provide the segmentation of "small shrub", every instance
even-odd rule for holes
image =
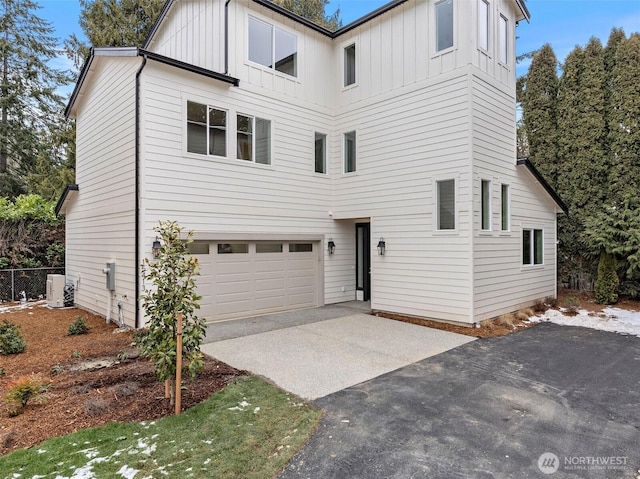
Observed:
[[[533,309],[531,308],[525,308],[520,311],[523,313],[527,316],[527,318],[534,316],[535,316],[535,313]]]
[[[11,354],[17,354],[24,351],[26,347],[26,342],[22,334],[21,334],[19,326],[5,319],[0,327],[0,354],[6,355]]]
[[[80,358],[82,355],[80,351],[73,351],[71,354],[71,358]]]
[[[572,315],[577,315],[579,310],[579,302],[577,298],[575,297],[567,297],[563,302],[564,312],[565,314]]]
[[[480,326],[483,328],[490,330],[493,330],[495,326],[494,322],[492,319],[488,319],[480,322]]]
[[[74,322],[70,323],[68,327],[68,335],[72,336],[73,335],[80,335],[88,333],[91,328],[87,323],[87,319],[81,316],[77,316]]]
[[[547,305],[545,301],[543,300],[537,300],[533,306],[532,309],[537,313],[543,313],[547,310]]]
[[[617,267],[616,260],[614,256],[603,251],[600,256],[598,267],[598,274],[595,286],[595,299],[598,304],[613,304],[618,301],[619,279],[616,272]]]
[[[5,369],[0,367],[0,376],[4,376],[6,374],[6,370]]]
[[[495,320],[496,325],[513,329],[514,327],[513,319],[513,315],[511,314],[503,314]]]
[[[65,370],[63,366],[59,364],[55,364],[57,365],[52,366],[50,370],[52,375],[57,375],[62,374]]]
[[[550,308],[555,309],[558,307],[559,302],[557,297],[549,296],[544,299],[544,303]]]
[[[528,320],[530,316],[524,311],[526,310],[520,310],[514,313],[514,318],[518,321],[528,321]]]
[[[43,393],[48,389],[49,385],[44,382],[39,376],[33,375],[20,377],[8,384],[8,391],[4,398],[6,402],[14,407],[9,412],[11,416],[18,415],[22,413],[31,399],[41,402],[45,400]]]

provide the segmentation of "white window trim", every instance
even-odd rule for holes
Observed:
[[[511,233],[512,226],[511,215],[511,185],[508,183],[500,183],[500,233],[505,234]],[[502,228],[503,221],[503,217],[502,202],[503,198],[502,191],[504,186],[508,187],[507,188],[507,195],[506,199],[507,205],[507,229]]]
[[[520,241],[520,261],[522,269],[540,269],[545,267],[545,237],[544,228],[537,226],[523,226]],[[542,231],[542,263],[535,263],[535,231],[537,230]],[[523,260],[524,236],[524,231],[530,231],[531,233],[530,253],[531,263],[524,263]]]
[[[314,130],[311,136],[311,140],[313,147],[312,152],[312,164],[311,166],[313,174],[320,177],[328,177],[330,168],[329,155],[329,150],[328,152],[329,144],[329,136],[325,131]],[[322,173],[315,171],[315,138],[316,134],[325,135],[325,156],[324,161],[325,171],[326,172]]]
[[[358,140],[357,129],[353,128],[343,132],[341,138],[342,145],[341,148],[342,152],[342,156],[341,160],[342,162],[342,166],[341,170],[343,175],[355,175],[358,171]],[[346,135],[350,133],[354,133],[355,147],[354,151],[355,159],[355,170],[348,172],[346,170]]]
[[[433,217],[433,234],[437,236],[459,235],[459,195],[459,175],[439,175],[433,179],[433,206],[434,210]],[[455,215],[454,222],[454,229],[438,229],[439,212],[438,189],[438,182],[446,181],[449,180],[454,180],[454,211]]]
[[[234,112],[234,155],[229,157],[233,159],[237,162],[265,167],[271,167],[273,164],[273,145],[274,123],[272,119],[255,114],[250,114],[239,111]],[[251,161],[238,158],[238,132],[237,117],[238,115],[247,117],[252,119],[252,157]],[[256,129],[255,122],[256,118],[270,122],[269,135],[269,163],[256,163]]]
[[[493,199],[492,197],[493,183],[490,179],[482,178],[480,180],[480,228],[481,232],[485,233],[489,233],[493,231],[492,224],[492,207]],[[488,185],[488,191],[489,195],[487,209],[488,207],[488,228],[483,228],[484,209],[484,205],[483,184],[486,182]]]
[[[453,42],[452,46],[439,51],[437,49],[437,24],[436,5],[445,0],[439,0],[430,4],[430,12],[432,20],[430,23],[431,27],[430,41],[432,45],[431,50],[433,58],[446,54],[456,49],[457,41],[457,1],[453,0]]]
[[[477,0],[476,8],[478,9],[477,14],[478,22],[476,26],[477,30],[477,39],[478,49],[482,52],[490,56],[492,48],[492,28],[493,24],[492,17],[492,4],[490,0]],[[480,18],[479,11],[479,5],[481,2],[487,4],[487,45],[486,49],[482,46],[480,46],[480,35],[479,22]]]
[[[358,46],[357,41],[351,40],[341,45],[342,49],[341,84],[342,90],[345,91],[354,88],[358,86],[359,74],[359,56],[358,54],[359,50]],[[355,82],[349,85],[345,85],[346,65],[346,49],[351,46],[355,46]]]
[[[496,57],[499,64],[509,67],[510,65],[510,59],[512,46],[511,45],[510,24],[509,17],[505,14],[500,11],[497,17],[498,22],[497,33],[497,40]],[[500,26],[503,19],[505,20],[505,38],[501,38]],[[504,61],[502,58],[502,44],[503,40],[506,51],[506,58]]]
[[[301,83],[300,61],[301,53],[301,48],[299,35],[297,31],[291,30],[280,24],[276,25],[272,19],[260,16],[252,12],[251,14],[247,14],[245,24],[246,28],[245,39],[246,43],[245,54],[245,65],[252,66],[258,68],[270,73],[280,76],[289,80]],[[272,46],[275,50],[275,28],[288,33],[296,37],[296,52],[297,56],[296,75],[294,76],[275,69],[275,67],[269,67],[253,61],[249,59],[250,50],[249,33],[249,17],[269,25],[273,28],[272,38],[273,42]]]
[[[205,158],[219,160],[227,160],[231,158],[229,146],[231,129],[232,113],[228,108],[211,104],[210,102],[202,98],[187,96],[182,96],[183,111],[182,115],[183,137],[183,156],[201,159]],[[207,153],[204,154],[188,151],[188,104],[189,102],[207,106],[207,115],[209,108],[217,109],[226,113],[226,125],[225,146],[226,156],[213,155],[209,153],[209,147],[208,116],[207,119]],[[235,115],[233,118],[234,122],[233,126],[235,127]]]

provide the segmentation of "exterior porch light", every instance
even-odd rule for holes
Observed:
[[[335,250],[335,244],[332,238],[329,238],[328,245],[328,251],[329,255],[333,255]]]
[[[381,255],[385,255],[386,245],[386,243],[383,237],[381,237],[377,245],[378,254]]]
[[[152,248],[153,258],[158,258],[160,253],[161,245],[160,241],[159,241],[158,237],[156,237],[152,245]]]

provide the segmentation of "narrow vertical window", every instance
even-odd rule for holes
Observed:
[[[344,49],[344,86],[348,86],[356,83],[356,48],[355,44],[349,46]]]
[[[508,39],[509,41],[508,32],[508,20],[502,15],[500,15],[499,22],[499,61],[505,64],[509,63],[508,62]]]
[[[275,39],[274,62],[276,70],[292,76],[297,76],[297,39],[295,35],[276,28],[275,31]]]
[[[534,264],[543,264],[543,231],[537,228],[534,232],[534,250],[533,252]]]
[[[237,117],[237,159],[244,160],[267,165],[271,164],[270,158],[271,146],[271,121],[238,114]]]
[[[501,231],[510,231],[510,211],[509,204],[510,198],[509,189],[509,185],[503,184],[501,186]]]
[[[453,46],[454,40],[453,1],[454,0],[443,0],[435,4],[436,16],[436,51],[439,52]]]
[[[237,115],[237,159],[249,161],[253,161],[253,118],[248,116],[241,115]]]
[[[210,108],[209,111],[209,155],[226,157],[226,112],[221,110]]]
[[[489,49],[489,3],[485,0],[478,0],[478,47],[486,51],[490,50]]]
[[[192,102],[187,102],[187,151],[189,152],[207,155],[207,106]]]
[[[437,181],[437,230],[451,230],[455,229],[455,179]]]
[[[327,135],[315,132],[315,172],[324,174],[327,172],[326,167],[326,136]]]
[[[344,134],[344,173],[356,172],[356,131],[352,131]]]
[[[271,163],[270,159],[271,145],[271,121],[259,118],[255,118],[255,162],[261,164],[269,165]]]
[[[481,230],[491,230],[491,182],[487,180],[481,180]]]

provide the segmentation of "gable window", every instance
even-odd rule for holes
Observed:
[[[356,47],[354,43],[344,49],[344,85],[345,87],[356,83]]]
[[[315,137],[315,172],[324,174],[327,173],[326,164],[326,141],[327,135],[315,132]]]
[[[510,198],[510,194],[509,185],[505,184],[501,184],[501,231],[510,231],[510,204],[509,206]]]
[[[478,0],[478,47],[486,51],[490,50],[489,49],[489,5],[488,1],[484,0]]]
[[[499,20],[499,50],[498,54],[500,63],[501,62],[507,65],[508,61],[508,20],[502,15],[500,15]]]
[[[271,123],[269,120],[238,114],[237,117],[237,158],[239,159],[267,165],[271,164],[270,151],[271,153]]]
[[[543,264],[543,230],[539,229],[523,229],[523,265],[538,265]]]
[[[344,134],[344,173],[356,172],[356,131],[352,131]]]
[[[481,180],[481,229],[486,231],[491,230],[491,182],[487,180]]]
[[[435,4],[436,30],[436,52],[439,52],[453,46],[453,41],[454,37],[453,32],[454,28],[453,13],[453,0],[443,0]]]
[[[437,230],[455,230],[455,180],[453,179],[437,181]]]
[[[193,102],[187,102],[187,151],[193,153],[214,155],[215,156],[226,156],[226,123],[227,115],[226,111],[221,110],[197,103]]]
[[[292,76],[297,76],[297,37],[294,35],[284,30],[250,16],[249,17],[249,60],[264,66]]]

